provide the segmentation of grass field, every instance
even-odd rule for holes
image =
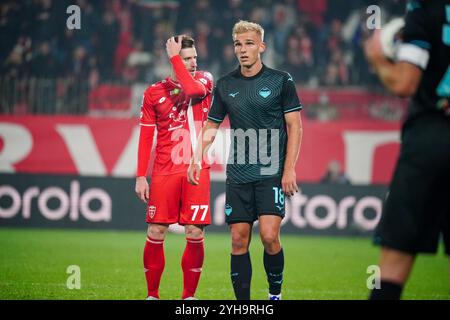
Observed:
[[[142,263],[142,252],[146,232],[81,231],[0,228],[0,299],[145,299],[146,289]],[[368,238],[344,238],[297,236],[284,235],[282,239],[286,258],[283,291],[283,299],[295,300],[300,299],[366,299],[368,292],[366,285],[367,267],[378,262],[378,248],[373,246]],[[198,299],[234,299],[229,276],[229,251],[230,243],[228,234],[207,234],[205,263],[197,294]],[[403,299],[450,299],[448,270],[448,261],[441,249],[437,256],[420,256],[417,260],[413,273],[403,295]],[[168,234],[165,244],[166,266],[161,283],[160,294],[162,299],[180,299],[182,279],[180,261],[185,242],[183,235]],[[266,299],[267,287],[262,261],[262,247],[255,233],[251,247],[253,269],[252,290],[252,299]],[[81,272],[81,289],[69,290],[65,284],[69,275],[66,271],[69,265],[79,265]]]

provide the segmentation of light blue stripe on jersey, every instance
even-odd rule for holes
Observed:
[[[213,121],[214,122],[221,123],[223,120],[224,119],[220,120],[210,116],[208,116],[208,119]]]
[[[413,10],[421,8],[421,4],[419,2],[415,1],[412,1],[407,4],[407,11],[413,11]]]
[[[409,43],[417,46],[424,49],[429,50],[431,47],[430,43],[426,41],[420,40],[413,40],[409,42]]]
[[[298,106],[284,111],[284,113],[286,113],[297,110],[302,109],[302,105],[300,105]]]

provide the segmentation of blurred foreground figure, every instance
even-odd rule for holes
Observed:
[[[402,144],[400,154],[382,216],[375,233],[374,243],[381,245],[381,255],[379,264],[381,272],[381,288],[371,290],[370,299],[400,299],[403,288],[412,269],[415,258],[418,253],[436,253],[441,235],[443,235],[446,255],[450,255],[450,113],[449,105],[450,89],[450,0],[435,0],[433,1],[412,1],[408,3],[403,32],[394,61],[388,60],[383,53],[381,46],[383,41],[383,30],[377,30],[365,44],[365,55],[387,89],[399,97],[411,97],[407,118],[402,128]]]

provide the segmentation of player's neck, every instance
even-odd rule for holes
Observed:
[[[248,67],[242,66],[240,67],[241,73],[244,77],[250,77],[254,76],[260,72],[263,67],[262,61],[259,59],[252,65]]]
[[[174,73],[172,72],[170,75],[170,79],[175,83],[179,83],[179,81]]]

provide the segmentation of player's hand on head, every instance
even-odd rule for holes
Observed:
[[[169,58],[169,59],[179,54],[181,50],[182,43],[181,39],[182,40],[183,35],[178,35],[180,36],[177,36],[178,41],[176,41],[175,37],[172,37],[167,40],[166,45],[166,51]]]
[[[199,164],[190,164],[189,169],[188,167],[187,178],[189,183],[194,185],[198,185],[200,181],[200,177],[201,165]]]
[[[135,192],[138,198],[145,203],[147,203],[149,199],[149,186],[146,177],[137,177],[136,179]]]
[[[294,195],[297,191],[298,193],[298,188],[296,179],[296,175],[295,170],[285,170],[283,174],[281,183],[282,185],[282,189],[285,195],[289,197]]]

